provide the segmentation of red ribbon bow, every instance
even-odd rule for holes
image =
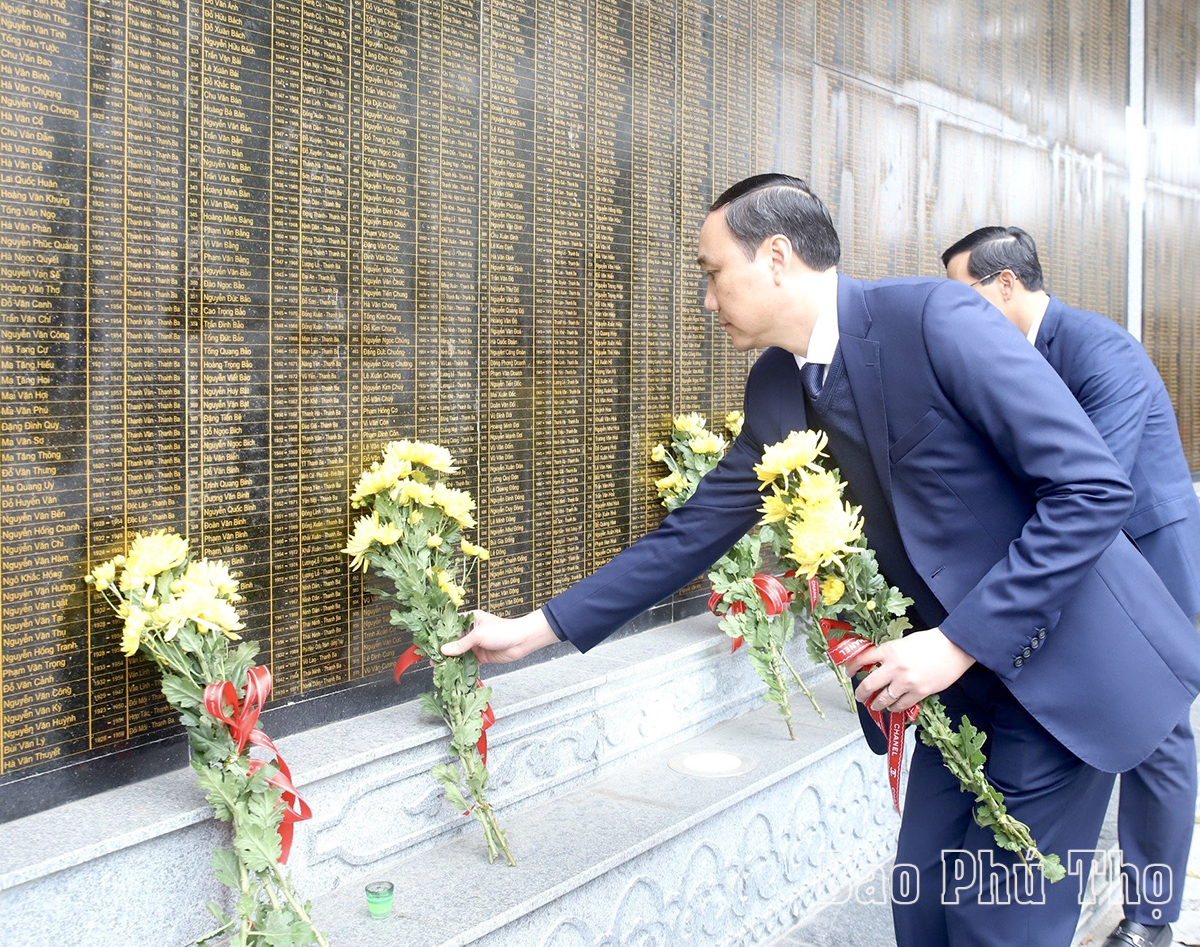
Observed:
[[[489,703],[481,713],[482,726],[481,735],[477,743],[477,749],[485,766],[487,765],[487,731],[493,724],[495,720],[495,715]],[[394,679],[398,684],[402,674],[411,666],[424,658],[414,644],[404,651],[396,663],[394,670]],[[483,681],[477,678],[476,685],[478,689],[484,686]]]
[[[775,575],[759,573],[753,576],[751,580],[753,585],[763,602],[767,616],[772,618],[782,613],[792,601],[791,595]],[[724,614],[735,616],[744,613],[745,605],[740,601],[733,601]],[[708,607],[711,612],[718,615],[717,608],[724,597],[715,591],[710,596]],[[731,654],[743,645],[743,637],[739,636],[732,639]]]
[[[915,704],[904,711],[898,713],[876,711],[870,706],[881,691],[876,691],[865,703],[870,715],[887,740],[888,777],[896,811],[900,813],[899,794],[899,785],[902,766],[906,724],[916,721],[919,711],[919,704]],[[817,622],[827,641],[827,650],[835,665],[841,666],[874,645],[863,637],[847,634],[830,637],[830,631],[850,632],[852,628],[848,623],[822,618]],[[820,588],[818,580],[814,576],[809,579],[810,603],[815,612],[819,599]],[[870,665],[861,669],[868,673],[879,665]],[[885,725],[884,712],[888,716]]]
[[[294,823],[312,818],[311,808],[299,795],[293,784],[289,768],[273,742],[263,731],[255,726],[263,705],[270,693],[272,680],[269,668],[264,666],[248,669],[246,678],[245,701],[239,705],[236,688],[230,681],[206,685],[203,695],[203,703],[208,714],[228,725],[239,754],[243,751],[247,743],[264,748],[273,755],[273,760],[267,761],[252,759],[248,762],[251,774],[273,763],[277,769],[266,779],[267,783],[281,789],[281,800],[285,806],[283,817],[278,829],[281,843],[280,864],[285,864],[290,853]],[[225,704],[231,708],[232,715],[225,714]]]

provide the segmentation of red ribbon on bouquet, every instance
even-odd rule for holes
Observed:
[[[775,617],[782,613],[792,601],[791,595],[775,575],[759,573],[753,576],[751,581],[763,602],[768,617]],[[745,611],[745,604],[740,601],[733,601],[724,614],[737,616]],[[723,596],[715,591],[709,596],[708,609],[715,614]],[[731,653],[735,652],[743,643],[743,638],[739,636],[732,639]]]
[[[251,774],[272,763],[276,766],[275,772],[267,778],[267,783],[281,790],[281,799],[285,806],[282,820],[278,828],[281,844],[280,864],[285,864],[290,853],[294,823],[312,818],[312,810],[298,793],[293,784],[290,770],[274,743],[262,730],[256,727],[257,720],[270,692],[272,680],[269,668],[262,666],[250,668],[247,673],[244,703],[239,703],[235,686],[229,681],[206,685],[203,695],[203,703],[208,714],[228,725],[239,754],[243,751],[247,743],[264,748],[274,756],[270,761],[250,759],[249,770]],[[232,715],[225,714],[225,705],[231,709]]]
[[[495,723],[495,716],[489,702],[481,713],[482,726],[481,735],[477,743],[477,749],[485,766],[487,765],[487,730]],[[394,679],[398,684],[402,674],[410,667],[424,658],[414,644],[404,651],[396,663],[394,670]],[[483,681],[477,678],[476,688],[484,687]]]
[[[877,691],[865,702],[868,712],[887,740],[888,777],[896,812],[900,811],[899,786],[902,764],[906,725],[916,721],[919,711],[918,703],[901,712],[877,711],[870,706],[881,691]],[[848,623],[827,619],[818,619],[818,624],[827,641],[827,650],[835,665],[841,666],[874,645],[860,636],[845,633],[853,630]],[[815,611],[819,598],[820,586],[814,575],[809,580],[810,603]],[[879,665],[869,665],[861,669],[868,673]],[[831,638],[830,631],[844,632]]]

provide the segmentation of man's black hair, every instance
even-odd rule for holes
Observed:
[[[814,271],[823,271],[837,265],[840,259],[840,240],[827,209],[804,180],[780,173],[768,173],[749,177],[728,188],[711,206],[710,212],[725,208],[727,225],[748,258],[753,259],[764,240],[777,234],[786,235],[800,259]]]
[[[1003,270],[1011,270],[1026,289],[1032,292],[1042,290],[1044,286],[1043,274],[1034,239],[1019,227],[988,226],[975,230],[952,245],[942,255],[943,266],[948,266],[949,261],[963,252],[969,252],[966,269],[972,278],[986,285]]]

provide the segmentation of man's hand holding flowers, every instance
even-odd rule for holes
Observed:
[[[844,668],[852,675],[862,669],[876,665],[858,685],[854,696],[866,705],[873,695],[877,695],[869,705],[873,710],[900,712],[918,703],[927,696],[938,693],[955,682],[975,663],[975,659],[949,639],[937,627],[909,633],[904,637],[868,648],[845,664]]]

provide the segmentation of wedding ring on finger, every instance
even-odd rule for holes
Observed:
[[[887,685],[885,683],[884,692],[889,699],[889,703],[892,703],[899,699],[897,695],[893,694],[890,689],[890,681]]]

